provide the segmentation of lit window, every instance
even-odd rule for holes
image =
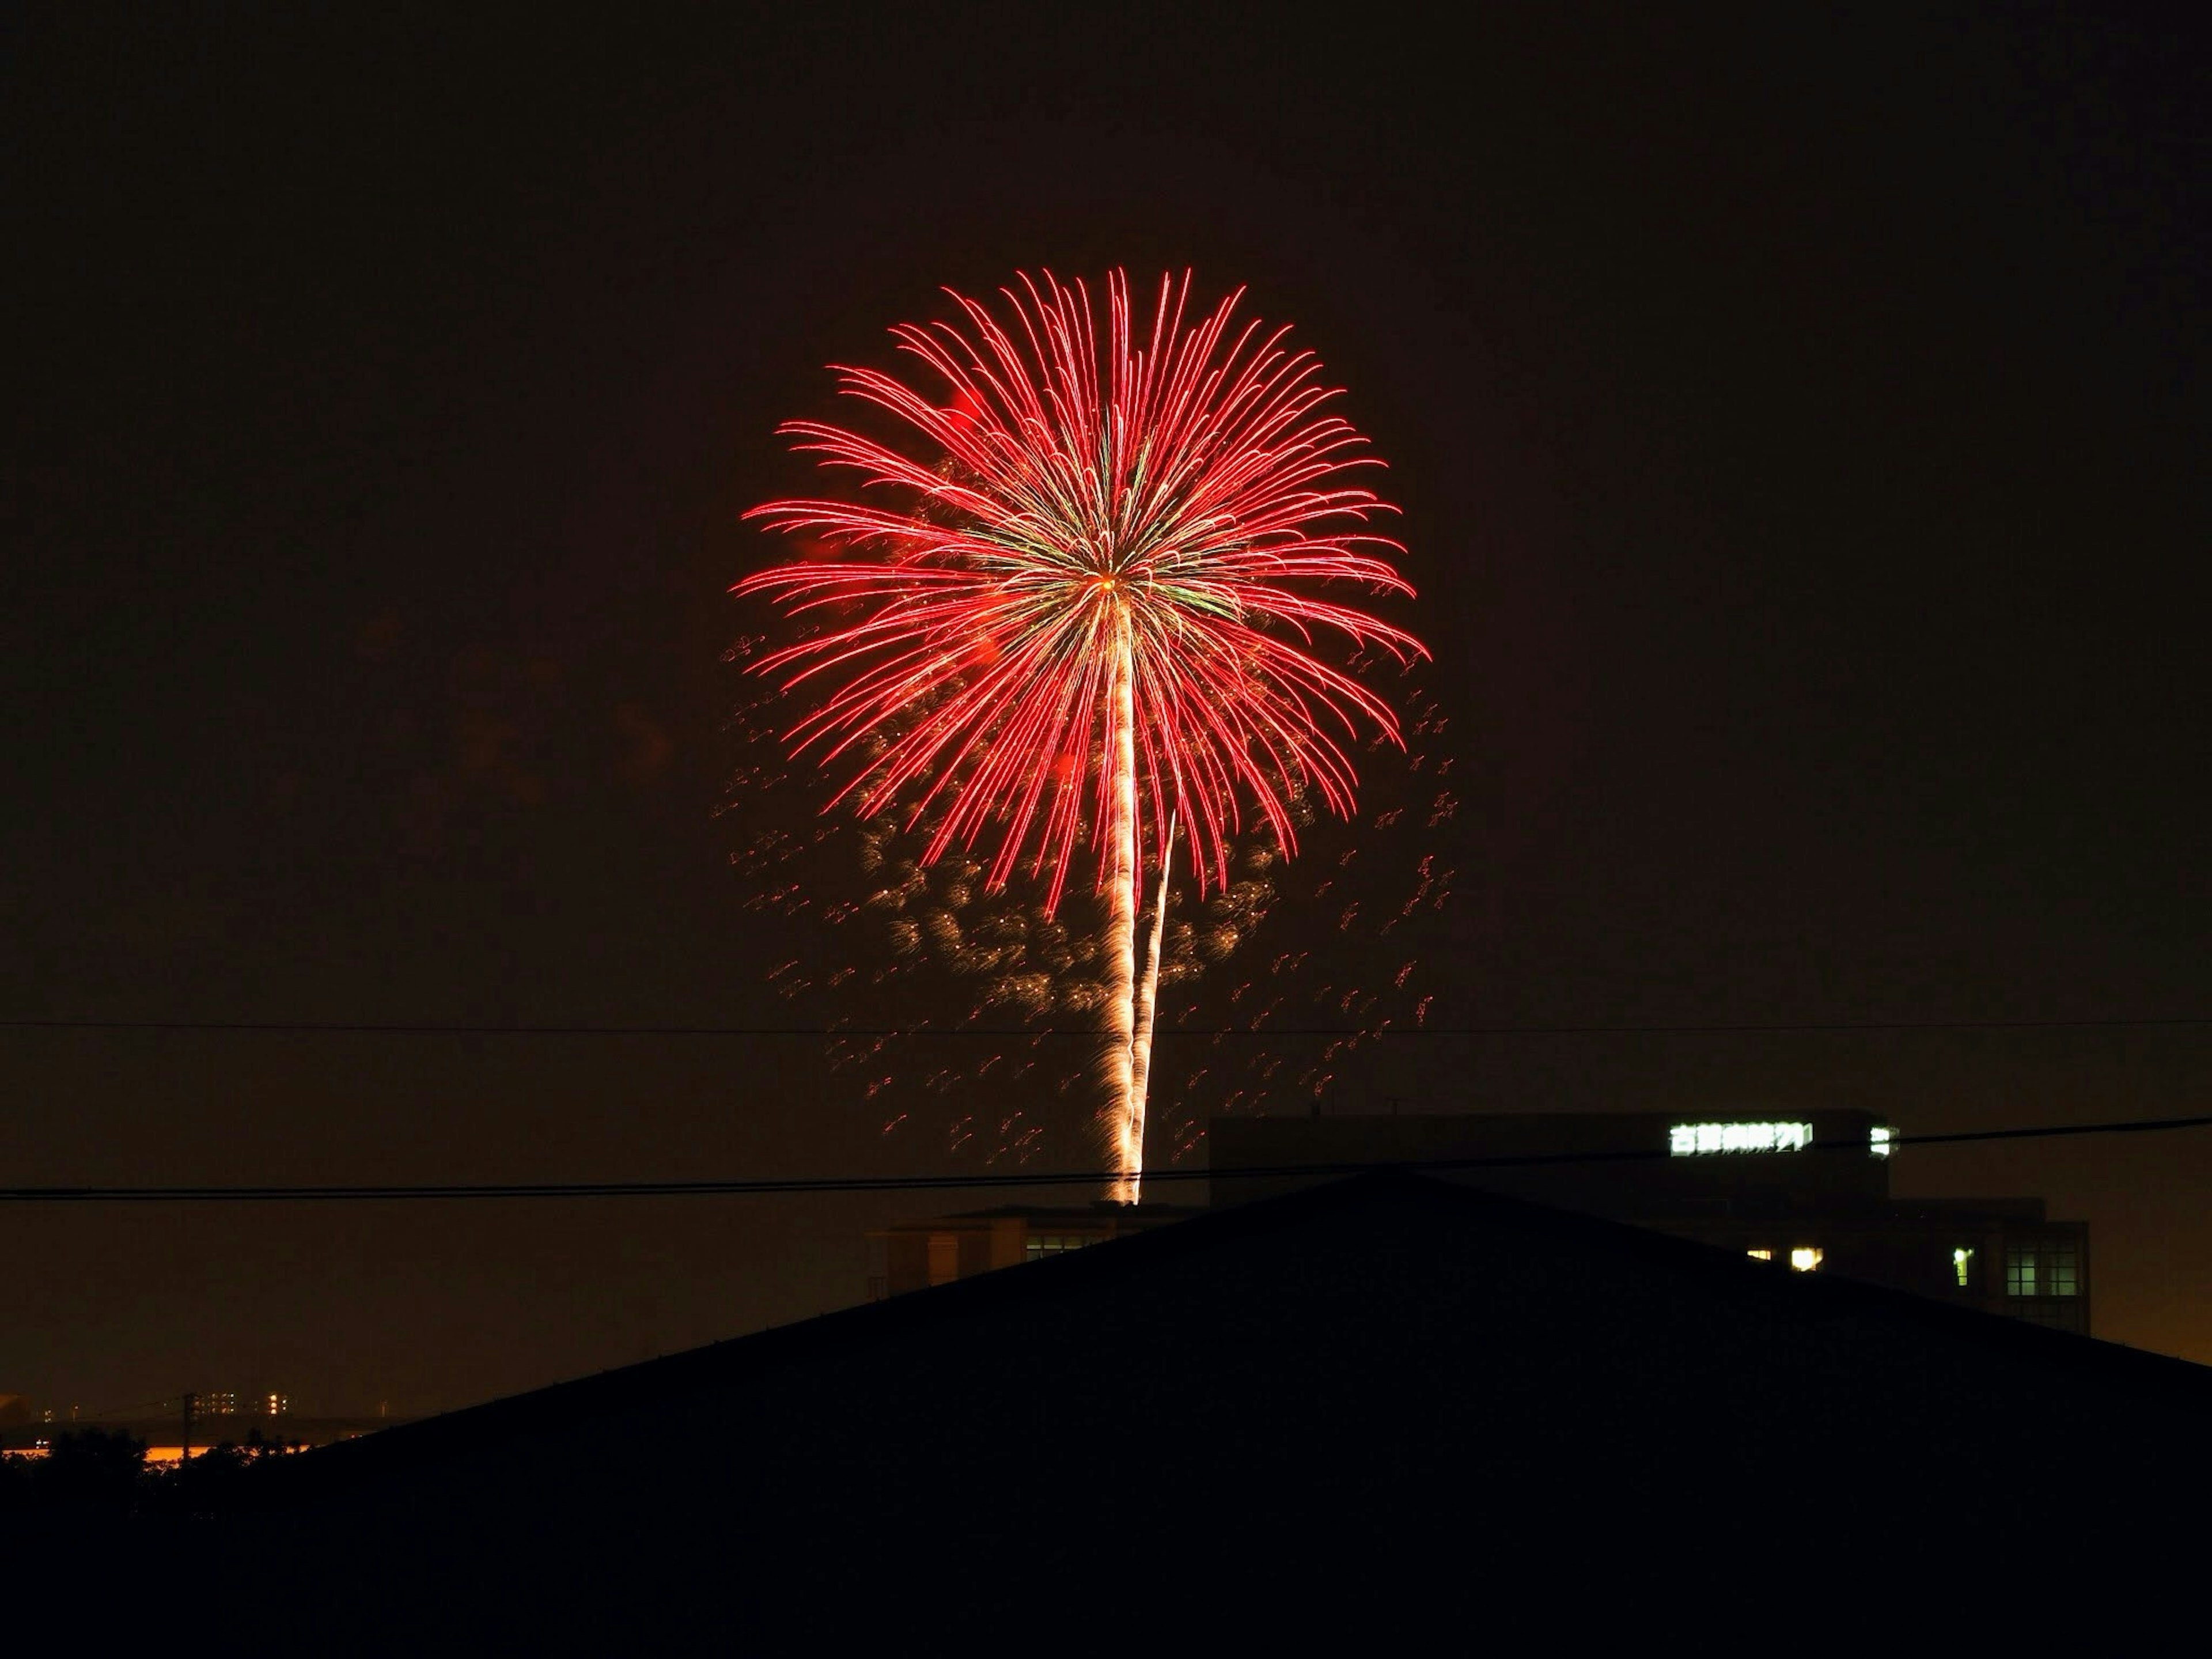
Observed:
[[[2079,1246],[2073,1239],[2047,1239],[2009,1245],[2007,1255],[2007,1295],[2018,1297],[2073,1297],[2081,1294],[2081,1277]]]
[[[1710,1122],[1671,1125],[1669,1131],[1669,1155],[1677,1156],[1800,1150],[1810,1145],[1813,1127],[1809,1122]]]
[[[1820,1267],[1824,1259],[1824,1250],[1817,1247],[1798,1247],[1791,1249],[1790,1260],[1791,1269],[1802,1272],[1815,1271]]]
[[[1963,1288],[1969,1287],[1971,1281],[1971,1266],[1975,1252],[1972,1248],[1959,1247],[1952,1251],[1952,1261],[1958,1286]]]
[[[2046,1245],[2045,1252],[2045,1294],[2059,1297],[2071,1297],[2079,1295],[2078,1254],[2072,1242],[2056,1242]]]
[[[1027,1260],[1034,1260],[1079,1249],[1097,1241],[1092,1237],[1079,1235],[1046,1235],[1032,1234],[1027,1237],[1025,1249]]]
[[[1887,1158],[1893,1152],[1894,1131],[1889,1126],[1877,1125],[1871,1128],[1869,1133],[1869,1152],[1873,1157]]]
[[[1764,1261],[1771,1261],[1773,1258],[1773,1251],[1770,1249],[1751,1249],[1746,1252],[1750,1258]]]

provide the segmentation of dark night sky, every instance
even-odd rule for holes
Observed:
[[[780,1017],[762,979],[787,941],[742,908],[721,800],[737,678],[720,653],[749,624],[723,591],[767,551],[737,514],[799,478],[769,429],[823,402],[824,360],[880,351],[883,326],[1020,269],[1182,268],[1299,325],[1391,464],[1425,633],[1471,769],[1449,1011],[1484,1024],[2157,1019],[2212,1015],[2203,617],[2188,577],[2206,544],[2204,43],[2058,7],[1879,20],[1546,9],[1439,38],[1407,16],[931,9],[575,26],[548,17],[454,33],[434,16],[201,18],[58,8],[6,38],[7,383],[0,1016],[133,1019],[746,1024]],[[96,1407],[193,1387],[285,1387],[311,1405],[447,1406],[839,1305],[860,1290],[862,1228],[929,1200],[842,1198],[396,1209],[13,1207],[0,1212],[0,1389]],[[61,1034],[0,1031],[1,1182],[583,1179],[948,1168],[830,1083],[810,1042]],[[1434,1040],[1392,1074],[1426,1105],[1872,1105],[1919,1131],[2206,1110],[2212,1028],[1896,1035]],[[1901,1156],[1905,1191],[2039,1192],[2095,1229],[2101,1334],[2212,1362],[2212,1136]]]

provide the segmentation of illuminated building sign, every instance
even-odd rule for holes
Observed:
[[[1669,1154],[1676,1156],[1746,1152],[1787,1152],[1806,1148],[1813,1139],[1813,1126],[1808,1122],[1714,1122],[1675,1124],[1669,1128]]]

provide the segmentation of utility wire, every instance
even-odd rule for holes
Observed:
[[[24,1426],[60,1430],[74,1423],[93,1423],[122,1419],[124,1413],[156,1408],[169,1409],[181,1405],[181,1395],[173,1394],[156,1399],[82,1411],[78,1416]],[[80,1408],[72,1407],[70,1410],[76,1413]]]
[[[878,1026],[505,1024],[0,1018],[0,1030],[25,1031],[406,1036],[487,1036],[657,1038],[768,1038],[978,1037],[1004,1040],[1049,1036],[1097,1039],[1109,1035],[1091,1027]],[[1332,1027],[1267,1025],[1255,1027],[1159,1026],[1154,1037],[1300,1037],[1359,1038],[1659,1035],[1782,1035],[1808,1033],[2184,1029],[2212,1027],[2212,1015],[2163,1018],[1900,1020],[1864,1021],[1566,1024]]]
[[[660,1198],[757,1194],[1026,1188],[1102,1184],[1121,1178],[1118,1170],[1087,1170],[824,1177],[766,1177],[660,1182],[627,1182],[283,1186],[37,1186],[0,1188],[0,1202],[302,1202],[513,1199]],[[1209,1180],[1348,1176],[1385,1170],[1429,1172],[1659,1160],[1674,1155],[1667,1150],[1630,1151],[1293,1164],[1214,1169],[1166,1169],[1144,1173],[1146,1182],[1173,1183]],[[1895,1136],[1887,1144],[1893,1147],[2170,1132],[2212,1127],[2212,1115],[2112,1122],[2091,1122]],[[1812,1140],[1804,1150],[1869,1155],[1869,1142],[1856,1139]]]

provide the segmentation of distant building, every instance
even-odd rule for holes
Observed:
[[[2041,1198],[1894,1200],[1888,1190],[1894,1130],[1877,1115],[1852,1109],[1699,1117],[1642,1113],[1215,1118],[1209,1128],[1216,1206],[1294,1190],[1375,1165],[1417,1165],[1443,1179],[1691,1238],[1802,1270],[1843,1275],[2086,1335],[2091,1329],[2087,1224],[2048,1219]]]
[[[1200,1212],[1195,1209],[1156,1205],[1129,1206],[1103,1201],[1084,1206],[1005,1206],[908,1223],[868,1233],[872,1259],[867,1290],[871,1299],[910,1292],[1002,1267],[1054,1255],[1175,1222]]]
[[[195,1391],[119,1413],[80,1415],[76,1407],[48,1408],[33,1414],[21,1395],[0,1395],[0,1455],[44,1455],[56,1437],[87,1430],[125,1434],[144,1443],[146,1462],[152,1466],[173,1465],[222,1446],[301,1449],[325,1445],[392,1426],[396,1420],[386,1416],[295,1416],[289,1395],[280,1392],[243,1394],[235,1390]]]

